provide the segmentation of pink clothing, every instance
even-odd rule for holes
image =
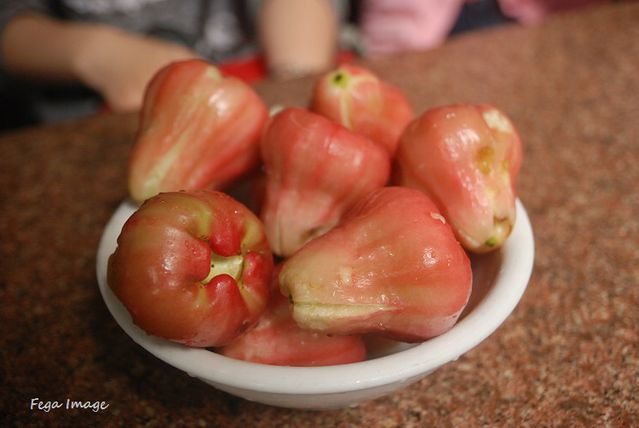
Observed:
[[[474,0],[364,0],[361,26],[366,52],[371,55],[386,54],[403,50],[411,50],[431,48],[440,44],[445,40],[454,25],[465,2]],[[525,24],[531,24],[539,22],[547,15],[555,11],[566,10],[584,5],[609,0],[497,0],[503,14]]]
[[[589,4],[596,3],[601,3],[608,0],[499,0],[498,2],[501,9],[505,15],[515,19],[524,24],[538,23],[548,14],[559,11],[572,9]]]
[[[385,54],[401,50],[410,50],[426,48],[438,45],[444,41],[457,18],[465,0],[364,0],[361,27],[367,54]]]

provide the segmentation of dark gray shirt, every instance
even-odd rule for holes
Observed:
[[[255,50],[253,30],[260,0],[35,0],[2,0],[0,8],[0,34],[13,18],[23,13],[36,12],[67,21],[103,23],[134,32],[158,37],[185,45],[217,64],[233,58],[249,54]],[[44,122],[55,122],[97,111],[102,102],[99,96],[86,88],[55,85],[46,85],[20,80],[19,76],[13,76],[7,73],[0,60],[0,130]]]
[[[237,55],[250,48],[258,1],[210,0],[28,0],[24,1],[12,0],[3,0],[3,5],[0,9],[0,32],[9,21],[18,14],[30,11],[35,11],[64,20],[103,23],[138,33],[152,35],[183,44],[215,62],[220,62]]]
[[[36,11],[62,20],[108,24],[125,30],[157,37],[183,44],[215,63],[219,64],[254,53],[257,47],[254,31],[261,0],[0,0],[0,34],[11,19],[22,13]],[[9,121],[11,115],[27,116],[23,121],[20,117],[17,121],[27,125],[39,122],[54,122],[95,111],[102,101],[98,96],[85,88],[72,88],[53,85],[42,85],[21,81],[15,76],[7,74],[0,60],[0,130],[12,127]],[[340,19],[345,17],[348,2],[344,0],[331,0]]]

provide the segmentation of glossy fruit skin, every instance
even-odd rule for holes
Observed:
[[[266,181],[266,188],[261,215],[273,252],[286,258],[311,239],[324,233],[335,225],[346,210],[365,194],[386,184],[390,175],[390,159],[385,150],[365,137],[350,131],[342,126],[319,115],[300,108],[288,108],[275,115],[265,129],[261,145]]]
[[[150,82],[146,90],[138,132],[129,165],[129,193],[133,200],[140,202],[161,192],[207,188],[218,189],[259,165],[259,136],[268,116],[267,108],[252,88],[239,79],[222,76],[215,66],[202,60],[193,59],[171,63],[159,71]]]
[[[323,115],[343,125],[349,129],[367,136],[387,149],[390,155],[394,154],[402,131],[413,118],[414,114],[412,107],[403,93],[396,87],[380,79],[372,72],[365,68],[349,64],[345,64],[336,69],[321,76],[316,83],[313,91],[310,109],[315,112]]]
[[[209,190],[162,193],[144,202],[126,222],[118,238],[118,245],[108,262],[107,281],[111,289],[131,314],[133,322],[149,334],[191,346],[200,347],[221,346],[231,341],[255,323],[266,307],[269,296],[273,259],[260,220],[238,201],[221,192]]]
[[[217,350],[220,354],[233,358],[264,364],[290,366],[321,366],[352,363],[362,361],[366,358],[366,349],[363,339],[359,336],[332,336],[300,328],[293,319],[290,305],[288,299],[280,292],[277,280],[279,268],[274,275],[272,294],[266,310],[254,328],[242,335],[226,346]]]
[[[396,157],[394,184],[419,189],[431,197],[453,228],[458,239],[469,251],[480,253],[492,251],[501,247],[509,235],[515,222],[516,179],[522,163],[522,146],[520,138],[512,122],[503,112],[492,106],[459,104],[435,108],[427,111],[413,121],[402,135]]]
[[[324,235],[311,241],[284,263],[279,278],[282,292],[293,301],[293,317],[302,327],[333,334],[378,333],[396,340],[418,342],[443,333],[454,325],[468,301],[472,286],[472,273],[469,258],[432,201],[420,191],[401,187],[385,187],[372,192],[348,211],[339,225]]]

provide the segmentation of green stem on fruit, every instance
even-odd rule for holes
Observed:
[[[335,86],[338,86],[344,88],[347,86],[348,80],[348,75],[342,71],[338,71],[333,74],[331,81]]]

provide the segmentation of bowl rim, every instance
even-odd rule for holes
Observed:
[[[501,265],[496,275],[495,282],[480,302],[449,330],[443,334],[396,353],[356,363],[318,367],[301,367],[277,366],[248,362],[226,357],[206,349],[192,348],[147,334],[133,323],[128,312],[106,284],[106,272],[109,255],[115,250],[117,237],[124,223],[137,207],[133,202],[127,200],[120,204],[108,222],[101,237],[97,253],[96,269],[98,284],[103,300],[117,323],[134,341],[156,357],[190,375],[211,383],[235,388],[269,393],[306,395],[315,394],[342,393],[373,388],[388,384],[407,381],[421,374],[425,374],[448,362],[456,360],[460,356],[480,343],[497,329],[512,312],[522,297],[532,273],[534,257],[534,241],[532,228],[526,211],[521,201],[516,199],[516,221],[512,232],[501,249]]]

